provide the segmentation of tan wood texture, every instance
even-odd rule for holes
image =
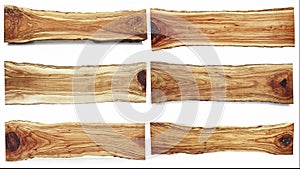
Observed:
[[[156,103],[168,101],[191,100],[201,100],[206,101],[210,100],[219,101],[238,101],[261,102],[270,102],[286,104],[293,104],[293,71],[292,64],[276,64],[250,65],[228,66],[201,66],[187,65],[171,64],[160,62],[151,62],[151,80],[152,102]]]
[[[13,6],[5,6],[4,11],[4,41],[10,43],[22,43],[39,40],[74,40],[87,39],[99,41],[117,41],[121,40],[136,41],[141,41],[147,39],[146,10],[132,11],[105,12],[89,13],[63,12],[35,10]]]
[[[5,100],[6,104],[60,104],[105,102],[116,101],[145,102],[146,90],[146,63],[141,63],[117,65],[84,66],[54,66],[26,63],[5,62]]]
[[[253,151],[264,152],[274,154],[289,155],[293,153],[294,124],[281,124],[265,126],[249,127],[218,127],[215,129],[204,129],[200,127],[190,127],[177,125],[169,123],[151,123],[151,132],[152,154],[169,154],[180,153],[197,154],[224,151]]]
[[[145,134],[145,129],[144,124],[101,124],[95,123],[88,124],[72,123],[50,124],[44,124],[25,121],[10,121],[5,124],[6,152],[6,161],[12,161],[33,158],[56,158],[79,157],[86,155],[101,156],[113,156],[132,159],[141,160],[145,159],[145,151],[144,146]]]
[[[201,12],[191,11],[170,11],[159,9],[151,9],[151,17],[152,49],[155,50],[180,46],[195,45],[233,46],[249,46],[272,47],[277,47],[294,46],[294,8],[283,8],[281,9],[273,9],[254,11],[205,11]]]

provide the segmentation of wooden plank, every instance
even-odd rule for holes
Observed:
[[[283,8],[279,9],[276,9],[244,11],[182,11],[170,11],[159,9],[151,9],[151,15],[152,49],[155,50],[180,46],[197,45],[232,46],[248,46],[271,47],[277,47],[294,46],[294,8]]]
[[[136,41],[141,41],[147,39],[146,10],[132,11],[105,12],[89,13],[64,12],[50,11],[34,10],[26,8],[21,8],[14,6],[5,6],[4,11],[4,41],[10,43],[22,43],[40,40],[71,40],[88,39],[98,41],[117,41],[121,40]]]
[[[5,124],[6,152],[6,160],[11,161],[22,160],[32,158],[62,158],[79,157],[87,155],[98,156],[112,156],[132,159],[141,160],[145,159],[145,151],[144,146],[145,134],[145,129],[144,124],[104,124],[92,123],[88,124],[72,123],[50,124],[44,124],[25,121],[10,121]]]
[[[156,103],[168,101],[191,100],[200,100],[207,101],[211,100],[220,101],[238,101],[261,102],[270,102],[286,104],[293,104],[293,71],[292,64],[276,64],[250,65],[228,66],[201,66],[187,65],[171,64],[159,62],[151,62],[151,80],[152,102]]]
[[[169,123],[151,123],[151,132],[152,154],[172,154],[177,153],[198,154],[223,151],[251,151],[264,152],[272,154],[291,155],[293,152],[294,124],[281,124],[265,126],[249,127],[218,127],[214,130],[210,129],[205,130],[200,127],[190,127],[177,125]]]
[[[118,65],[85,66],[54,66],[26,63],[5,62],[5,98],[6,104],[62,104],[103,102],[118,101],[141,102],[145,102],[146,90],[146,63],[141,63]]]

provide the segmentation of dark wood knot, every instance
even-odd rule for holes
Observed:
[[[6,16],[4,17],[9,17],[11,19],[16,19],[15,22],[19,21],[18,20],[19,18],[20,20],[24,13],[22,12],[24,11],[21,11],[18,7],[14,6],[6,6],[4,9],[4,13]]]
[[[287,79],[283,79],[280,83],[281,86],[285,88],[286,88],[287,83]]]
[[[8,6],[4,8],[4,13],[10,15],[10,16],[13,15],[18,14],[16,11],[19,9],[13,6]]]
[[[156,36],[160,35],[160,31],[156,25],[156,24],[151,21],[151,40],[154,40]]]
[[[17,150],[20,146],[20,139],[16,133],[14,132],[10,132],[5,135],[6,146],[6,150],[10,151],[8,152],[13,152]]]
[[[153,47],[162,41],[166,40],[166,39],[170,40],[170,42],[178,41],[179,40],[175,38],[176,36],[174,31],[171,26],[169,26],[166,24],[155,18],[150,18],[152,19],[151,24],[151,42]]]
[[[145,92],[146,88],[146,70],[141,70],[137,75],[137,79],[139,83],[143,86],[143,89]]]
[[[282,146],[287,147],[293,142],[293,136],[289,135],[291,134],[286,134],[282,136],[278,139],[278,140]]]
[[[292,73],[291,71],[288,71],[284,72],[275,74],[269,78],[269,83],[273,90],[276,94],[282,97],[293,98],[293,80]]]

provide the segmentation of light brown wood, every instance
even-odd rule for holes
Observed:
[[[293,104],[293,69],[292,64],[276,64],[250,65],[228,66],[203,66],[187,65],[171,64],[160,62],[151,62],[151,80],[152,102],[156,103],[168,101],[193,100],[200,100],[207,101],[211,100],[218,101],[229,101],[270,102],[286,104]]]
[[[151,17],[152,49],[155,50],[180,46],[197,45],[232,46],[248,46],[271,47],[295,46],[294,33],[294,8],[282,8],[280,9],[273,9],[253,11],[170,11],[159,9],[151,9]]]
[[[83,66],[54,66],[26,63],[5,62],[5,104],[57,104],[88,103],[118,101],[141,102],[145,102],[146,90],[146,63],[141,63],[118,65]]]
[[[177,125],[169,123],[151,123],[151,132],[152,154],[172,154],[177,153],[198,154],[223,151],[253,151],[264,152],[272,154],[276,154],[289,155],[293,154],[294,124],[281,124],[265,126],[249,127],[218,127],[214,130],[213,128],[207,129],[199,127],[190,127]]]
[[[87,155],[100,156],[113,156],[132,159],[141,160],[145,159],[145,151],[144,146],[145,134],[145,129],[144,124],[99,124],[95,123],[88,124],[72,123],[50,124],[44,124],[25,121],[10,121],[5,124],[6,150],[6,160],[11,161],[22,160],[32,158],[56,158],[79,157]]]
[[[4,41],[10,43],[22,43],[40,40],[78,40],[87,39],[99,41],[117,41],[121,40],[136,41],[141,41],[147,39],[146,10],[132,11],[107,12],[87,13],[66,12],[50,11],[34,10],[26,8],[21,8],[14,6],[5,6],[4,11]]]

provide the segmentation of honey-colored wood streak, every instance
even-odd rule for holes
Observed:
[[[198,154],[223,151],[255,151],[276,154],[289,155],[293,153],[294,124],[282,124],[265,126],[249,127],[218,127],[215,129],[204,129],[200,127],[190,127],[177,125],[169,123],[151,123],[151,132],[152,154],[172,154],[177,153]]]
[[[84,66],[52,66],[27,63],[23,63],[5,62],[5,98],[6,104],[44,104],[77,103],[88,103],[101,102],[120,101],[141,102],[145,102],[146,90],[146,63],[141,63],[117,65]]]
[[[201,100],[206,101],[210,100],[221,101],[240,101],[263,102],[270,102],[288,104],[293,104],[293,71],[292,64],[273,64],[251,65],[227,66],[199,66],[189,65],[171,64],[159,62],[151,62],[151,79],[152,101],[154,103],[169,101],[190,100]]]
[[[10,43],[21,43],[39,40],[70,40],[89,39],[99,41],[116,41],[120,40],[139,41],[145,40],[147,37],[146,14],[146,10],[132,11],[107,12],[87,13],[63,12],[35,10],[13,6],[5,6],[4,11],[4,41]]]
[[[283,8],[281,9],[274,9],[255,11],[212,11],[208,12],[182,11],[170,11],[159,9],[151,9],[151,17],[152,49],[155,50],[180,46],[195,45],[235,46],[249,46],[272,47],[277,47],[294,46],[294,8]]]
[[[145,159],[145,151],[144,147],[145,133],[144,124],[99,124],[95,123],[88,124],[72,123],[50,124],[44,124],[25,121],[10,121],[5,124],[6,156],[6,161],[12,161],[33,158],[59,158],[80,157],[85,155],[102,156],[113,156],[132,159],[141,160]]]

